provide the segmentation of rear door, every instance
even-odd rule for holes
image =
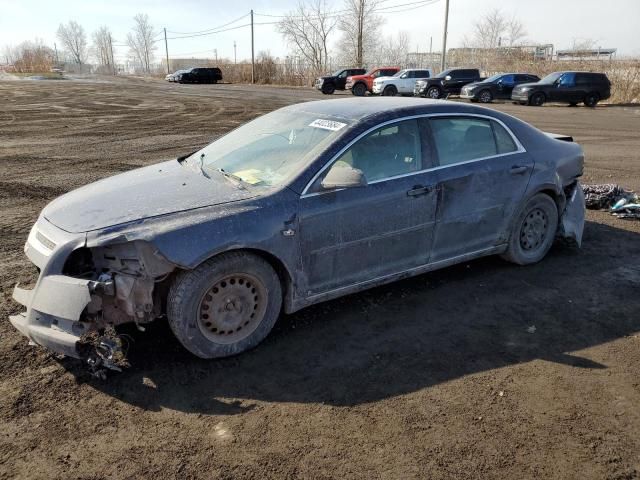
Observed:
[[[324,168],[302,195],[300,201],[299,237],[305,283],[303,290],[309,296],[401,272],[427,263],[435,224],[437,197],[435,186],[435,173],[423,171],[432,165],[432,151],[422,141],[421,125],[415,118],[388,124],[375,129],[354,143]],[[367,186],[326,191],[321,188],[322,179],[332,168],[337,167],[346,164],[363,171],[368,181]]]
[[[435,170],[438,177],[439,203],[436,229],[431,256],[431,262],[449,259],[470,253],[484,251],[507,241],[510,221],[525,192],[534,164],[533,159],[500,121],[483,116],[457,115],[453,116],[432,116],[429,121],[437,154],[438,165]]]

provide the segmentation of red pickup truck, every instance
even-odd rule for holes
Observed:
[[[346,89],[350,89],[353,95],[359,96],[363,96],[368,92],[372,92],[374,78],[392,76],[401,69],[398,67],[381,67],[370,70],[363,75],[357,75],[348,77],[346,83]]]

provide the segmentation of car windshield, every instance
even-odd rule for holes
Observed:
[[[245,184],[259,186],[270,186],[283,183],[302,170],[314,156],[334,140],[347,125],[347,121],[305,112],[283,110],[269,113],[254,120],[234,130],[192,155],[188,159],[188,163],[209,177],[221,171],[242,180]]]
[[[546,84],[552,84],[556,82],[562,75],[562,72],[554,72],[542,78],[539,82],[539,83]]]
[[[331,76],[336,77],[340,75],[344,70],[342,69],[340,70],[338,70],[334,72]]]
[[[399,77],[403,75],[403,74],[407,72],[407,70],[401,70],[399,71],[392,76],[395,77]]]
[[[487,82],[495,82],[499,80],[500,78],[504,76],[504,74],[497,74],[490,77],[485,80]]]
[[[452,71],[450,70],[445,70],[439,73],[439,74],[434,77],[436,78],[443,78],[447,76]]]

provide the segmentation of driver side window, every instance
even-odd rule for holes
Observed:
[[[379,128],[359,140],[340,156],[334,164],[342,163],[362,171],[368,183],[384,180],[392,177],[422,170],[422,160],[420,134],[417,120],[413,119],[399,122]]]

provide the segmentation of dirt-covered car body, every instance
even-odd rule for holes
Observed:
[[[514,214],[529,198],[542,192],[552,198],[558,210],[559,235],[580,241],[584,220],[584,200],[577,181],[584,165],[581,146],[545,133],[509,115],[476,106],[450,102],[392,97],[360,102],[356,99],[312,102],[290,106],[278,111],[294,117],[313,119],[311,129],[329,130],[324,142],[316,145],[287,180],[266,186],[228,177],[220,171],[206,175],[198,167],[204,158],[192,155],[114,176],[63,195],[45,208],[30,233],[24,251],[41,273],[32,290],[16,287],[13,297],[27,309],[10,319],[14,326],[35,343],[74,357],[86,357],[85,340],[94,331],[125,322],[143,324],[163,315],[166,290],[177,272],[188,271],[225,252],[240,251],[261,257],[275,269],[282,286],[284,312],[293,312],[308,305],[409,276],[506,250]],[[486,152],[478,141],[481,127],[501,132],[503,151]],[[364,172],[357,187],[328,182],[336,168]],[[283,134],[282,147],[296,143],[295,133]]]

